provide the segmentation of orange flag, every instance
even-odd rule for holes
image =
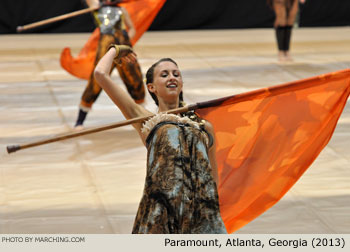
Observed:
[[[280,200],[283,196],[296,182],[316,158],[329,141],[348,98],[350,91],[350,70],[341,71],[282,85],[250,92],[219,100],[219,106],[209,107],[195,110],[199,115],[213,124],[217,143],[217,158],[219,177],[218,190],[222,217],[229,233],[234,232],[257,217]]]
[[[100,33],[97,27],[76,58],[72,57],[70,48],[67,47],[63,49],[60,59],[61,66],[68,72],[73,75],[79,78],[88,80],[94,68],[94,63],[96,55]],[[134,1],[130,1],[120,4],[122,7],[126,8],[133,22],[136,32],[135,36],[131,42],[135,44],[137,41],[149,27],[166,0],[136,0]]]

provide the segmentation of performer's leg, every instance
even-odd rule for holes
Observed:
[[[143,103],[145,95],[145,91],[141,69],[139,64],[137,61],[134,63],[122,62],[121,64],[117,64],[116,67],[119,73],[120,77],[123,81],[129,93],[136,103]],[[117,45],[118,44],[123,44],[131,46],[131,44],[127,35],[125,32],[117,32],[115,35]]]
[[[78,117],[75,126],[78,130],[79,129],[81,128],[86,118],[88,112],[90,111],[93,104],[95,102],[102,90],[101,88],[96,81],[93,75],[93,73],[92,72],[88,83],[83,93],[80,104],[79,109]],[[97,51],[95,62],[95,66],[102,57],[106,52],[107,51],[110,44],[115,42],[114,41],[114,37],[111,35],[101,35]]]
[[[284,49],[287,61],[288,60],[292,60],[292,59],[289,52],[290,48],[290,44],[292,31],[292,26],[289,26],[289,25],[285,27],[285,32]]]
[[[298,13],[299,5],[298,0],[294,0],[294,1],[288,10],[287,17],[287,21],[286,25],[291,26],[293,26],[296,19]]]
[[[274,27],[287,25],[287,17],[286,4],[286,0],[274,0],[273,3],[273,8],[276,16],[275,18]]]
[[[278,50],[283,54],[284,49],[285,33],[285,26],[277,26],[276,28],[275,26],[276,37]]]
[[[290,44],[293,26],[298,12],[298,7],[299,5],[298,0],[294,0],[294,1],[288,11],[287,24],[285,30],[285,42],[284,40],[285,53],[287,60],[292,60],[292,59],[289,52],[290,50]]]
[[[129,93],[136,103],[141,103],[144,101],[145,93],[144,85],[143,83],[141,69],[137,61],[134,63],[122,62],[122,64],[117,64],[117,68],[120,76],[124,83]]]
[[[285,28],[287,20],[287,14],[285,5],[285,1],[287,0],[274,0],[273,2],[273,6],[275,13],[276,16],[274,25],[276,34],[277,44],[279,52],[278,53],[278,57],[280,61],[284,61],[285,57],[284,47],[285,35]]]

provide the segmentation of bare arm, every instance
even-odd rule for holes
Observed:
[[[109,74],[116,54],[116,50],[113,46],[101,59],[98,63],[94,71],[94,76],[99,85],[103,88],[108,95],[121,111],[127,120],[128,119],[145,116],[152,115],[154,114],[152,113],[141,106],[135,103],[128,93],[115,83],[114,83]],[[144,142],[141,132],[142,123],[138,123],[133,125],[136,130]],[[136,60],[134,53],[130,53],[121,60],[131,61]]]
[[[98,7],[99,5],[99,1],[97,0],[85,0],[87,5],[90,7]]]
[[[121,7],[122,11],[124,15],[124,20],[128,30],[128,35],[131,40],[135,35],[136,33],[135,27],[134,29],[134,25],[131,19],[129,14],[125,8]]]
[[[205,125],[206,130],[212,135],[213,139],[213,143],[209,150],[208,156],[209,154],[209,159],[212,170],[212,175],[217,186],[218,187],[219,180],[218,179],[217,163],[216,158],[216,146],[215,133],[212,125],[208,122],[206,122]]]

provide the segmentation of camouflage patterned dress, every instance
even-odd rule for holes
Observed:
[[[208,156],[208,149],[210,145],[210,136],[199,124],[192,121],[186,117],[181,118],[174,115],[163,115],[157,116],[148,121],[144,127],[149,129],[147,140],[148,157],[147,158],[147,172],[143,196],[138,210],[132,233],[171,233],[175,234],[188,233],[198,234],[203,233],[227,233],[220,214],[218,197],[216,185],[211,173],[211,168]]]

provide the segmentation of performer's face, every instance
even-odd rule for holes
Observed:
[[[177,102],[181,91],[183,86],[183,83],[181,73],[177,66],[172,62],[166,61],[161,62],[155,67],[153,77],[153,83],[147,84],[148,88],[151,92],[155,93],[158,98],[158,100],[162,100],[170,103]]]

